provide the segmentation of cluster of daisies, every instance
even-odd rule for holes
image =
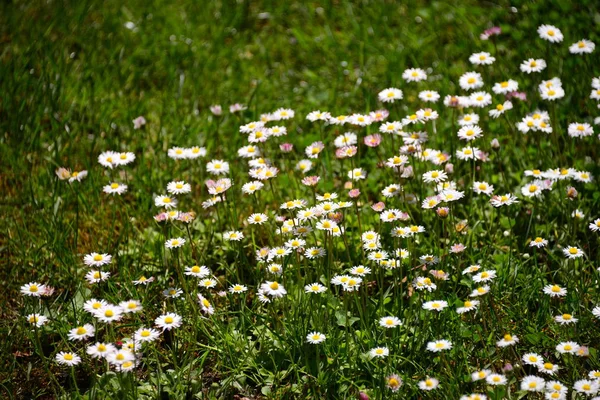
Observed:
[[[305,147],[285,172],[272,158],[274,146],[264,144],[288,135],[288,127],[276,123],[295,119],[295,110],[283,108],[261,115],[259,120],[238,126],[247,143],[237,150],[237,156],[247,168],[247,180],[234,183],[230,162],[222,158],[208,160],[203,167],[210,178],[203,183],[209,196],[202,199],[203,214],[211,214],[216,208],[218,236],[225,249],[242,249],[252,236],[254,256],[262,278],[253,290],[242,283],[235,272],[225,271],[225,281],[205,266],[187,265],[180,276],[166,278],[173,285],[162,290],[168,308],[171,300],[190,295],[206,318],[216,313],[213,296],[246,295],[264,309],[283,302],[291,286],[285,281],[286,271],[304,264],[313,266],[303,270],[302,290],[302,296],[367,296],[367,284],[378,276],[389,276],[399,269],[410,269],[405,289],[419,294],[417,308],[433,315],[452,313],[457,320],[477,313],[482,303],[498,286],[499,269],[474,263],[460,270],[443,259],[451,256],[459,266],[459,256],[469,247],[461,242],[469,230],[469,220],[454,220],[456,203],[477,195],[490,210],[543,200],[553,190],[572,201],[579,197],[579,190],[594,179],[591,173],[573,168],[533,169],[522,172],[529,181],[514,193],[498,192],[495,182],[483,180],[481,164],[492,160],[489,152],[501,150],[499,138],[484,139],[488,135],[482,122],[505,117],[516,109],[522,109],[527,96],[517,79],[509,78],[489,85],[491,92],[485,90],[484,73],[471,70],[458,78],[458,86],[467,93],[442,95],[435,90],[422,90],[416,95],[424,105],[393,122],[387,109],[338,116],[322,110],[310,112],[305,118],[321,130],[332,126],[336,133],[330,143],[318,140]],[[191,316],[173,311],[156,315],[153,327],[140,326],[128,337],[114,343],[96,341],[97,324],[132,323],[130,316],[143,310],[141,301],[133,299],[114,304],[91,297],[82,308],[96,321],[71,328],[66,337],[73,342],[87,342],[85,355],[104,359],[119,372],[136,368],[147,343],[158,341],[163,333],[194,322]],[[589,349],[586,344],[563,340],[553,349],[566,360],[553,362],[536,353],[527,353],[512,362],[522,362],[525,373],[518,384],[521,391],[542,393],[548,399],[566,399],[570,388],[557,380],[569,357],[588,357]],[[185,259],[195,242],[189,226],[197,217],[196,211],[179,211],[184,196],[193,197],[195,188],[190,182],[173,179],[155,200],[157,224],[174,224],[183,235],[166,239],[163,246],[171,257]],[[432,234],[415,212],[451,222],[446,255],[420,254],[418,246]],[[451,111],[454,142],[461,145],[455,150],[429,148],[427,144],[438,131],[441,110],[432,109],[440,102]],[[90,269],[84,276],[90,286],[110,279],[111,254],[90,253],[82,260]],[[535,109],[514,125],[518,132],[557,132],[549,112]],[[473,369],[471,378],[485,394],[486,386],[508,385],[513,367],[509,364],[499,371]],[[298,178],[309,198],[277,198],[274,186],[282,172]],[[542,103],[548,104],[568,95],[559,77],[540,81],[535,92]],[[321,179],[334,172],[324,169],[331,152],[339,163],[345,191],[329,192],[318,189]],[[343,247],[351,260],[348,241],[356,245],[352,252],[362,262],[343,268],[320,270],[321,261]],[[134,153],[106,151],[97,158],[99,163],[109,171],[134,162]],[[599,393],[600,371],[594,370],[571,385],[574,391],[590,397]],[[374,202],[361,224],[367,180],[372,173],[381,185],[381,201]],[[255,205],[235,221],[221,222],[231,199],[247,199]],[[445,280],[466,283],[470,290],[455,304],[441,298]],[[167,157],[177,160],[206,158],[208,150],[198,146],[189,148],[171,147]],[[569,266],[587,258],[584,250],[575,243],[556,243]],[[424,354],[451,352],[454,347],[451,338],[432,337],[423,345]],[[578,288],[546,281],[541,293],[558,300]],[[587,122],[572,122],[567,129],[570,139],[585,138],[594,135],[593,125]],[[444,377],[431,375],[421,376],[416,384],[421,391],[443,390]],[[399,329],[411,322],[389,315],[369,321],[381,329]],[[548,67],[543,58],[529,58],[520,64],[521,73],[540,74]],[[394,347],[379,343],[364,354],[372,361],[395,356]],[[490,53],[481,51],[468,57],[473,69],[490,67],[497,59]],[[377,95],[383,105],[398,103],[405,97],[402,89],[388,87]],[[405,70],[401,76],[407,84],[428,82],[428,72],[417,67]],[[52,295],[53,288],[34,282],[22,286],[21,293],[35,297]],[[306,326],[305,343],[323,345],[330,331]],[[565,38],[558,28],[544,24],[538,30],[541,39],[558,44]],[[56,353],[56,362],[72,366],[81,362],[82,351],[69,350]],[[516,334],[507,331],[497,338],[496,347],[515,350],[521,341]],[[568,48],[573,55],[593,53],[595,44],[583,38]],[[81,181],[88,173],[61,168],[55,171],[60,180]],[[360,152],[373,151],[381,171],[369,171],[360,160]],[[388,389],[396,393],[404,384],[398,372],[385,377]],[[566,311],[552,318],[559,325],[577,324],[579,318]],[[103,187],[103,192],[120,196],[128,190],[125,184],[113,182]],[[40,312],[25,317],[32,326],[41,327],[52,321]],[[537,250],[547,247],[550,241],[540,235],[526,245]],[[278,211],[273,215],[274,205],[256,211],[271,190]],[[600,78],[593,78],[591,99],[600,101]],[[269,246],[254,245],[254,235],[269,235]],[[277,143],[282,154],[294,153],[293,143]],[[589,221],[589,231],[600,232],[600,218]],[[133,285],[148,285],[155,279],[141,275]],[[493,28],[483,33],[482,40],[501,33],[500,28]],[[474,393],[460,397],[465,400],[486,399],[484,394]],[[143,117],[134,120],[134,129],[139,129],[147,123]],[[600,305],[586,311],[600,320]],[[216,105],[210,108],[214,116],[220,116],[224,110]],[[471,177],[458,177],[457,168],[470,171]],[[585,219],[584,212],[575,209],[572,218]],[[232,113],[245,109],[239,104],[230,107]],[[378,127],[361,136],[361,132],[372,125]]]

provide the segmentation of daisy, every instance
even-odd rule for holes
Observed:
[[[495,344],[499,347],[505,347],[513,345],[519,342],[519,338],[515,335],[507,334],[505,334],[502,339]]]
[[[155,319],[155,325],[164,330],[169,330],[180,327],[182,324],[182,318],[178,314],[172,313],[167,313],[160,316]]]
[[[504,103],[496,105],[495,109],[493,109],[489,111],[489,115],[494,118],[497,118],[501,116],[506,111],[510,110],[514,107],[513,106],[512,102],[508,101],[505,101]]]
[[[435,170],[433,171],[429,171],[423,174],[422,178],[424,182],[428,183],[433,182],[437,183],[441,182],[446,181],[448,177],[447,173],[442,170]]]
[[[579,320],[578,319],[572,316],[574,315],[566,313],[564,314],[553,317],[555,321],[562,325],[568,324],[575,323]]]
[[[479,273],[474,276],[473,277],[473,281],[477,283],[490,281],[494,279],[496,276],[496,271],[492,270],[487,270],[489,271],[484,271]]]
[[[215,287],[217,285],[217,281],[215,279],[209,278],[205,278],[207,279],[203,279],[198,282],[198,286],[203,288],[208,289]]]
[[[450,341],[441,339],[443,340],[432,341],[427,343],[427,350],[433,352],[440,352],[444,350],[449,350],[452,348],[452,344]]]
[[[420,99],[425,102],[437,102],[440,98],[440,97],[439,93],[435,91],[425,90],[426,91],[421,91],[418,95],[419,99]]]
[[[72,366],[79,364],[81,362],[81,358],[76,354],[71,352],[59,352],[55,357],[56,362],[59,364],[65,365]]]
[[[39,297],[43,295],[47,289],[47,286],[36,282],[32,282],[21,286],[20,291],[22,294],[35,297]]]
[[[101,153],[98,157],[98,161],[102,166],[113,169],[112,168],[117,165],[118,155],[119,154],[112,151],[108,151]]]
[[[327,337],[323,334],[315,331],[308,334],[306,338],[307,342],[311,344],[319,344],[325,341]]]
[[[575,382],[573,387],[576,392],[584,394],[590,396],[597,394],[600,388],[600,383],[595,380],[587,380],[579,380]]]
[[[214,308],[208,299],[203,296],[200,294],[198,294],[198,301],[201,307],[203,312],[210,315],[214,314]]]
[[[436,389],[439,385],[439,379],[429,377],[426,379],[418,382],[418,385],[419,389],[428,391]]]
[[[456,155],[459,160],[466,160],[477,159],[479,158],[478,153],[479,153],[479,149],[478,148],[468,147],[463,147],[465,148],[456,151]]]
[[[558,366],[549,362],[545,362],[545,363],[538,367],[539,372],[548,374],[549,375],[554,375],[557,371],[558,373],[559,368]]]
[[[494,93],[499,94],[506,94],[510,92],[513,92],[518,90],[518,84],[515,80],[510,79],[509,80],[497,83],[495,83],[492,89]]]
[[[248,290],[247,286],[246,286],[239,284],[235,284],[231,286],[230,285],[229,292],[232,294],[237,294],[246,292]]]
[[[127,300],[129,301],[124,301],[119,303],[119,306],[125,314],[130,313],[135,313],[141,311],[142,311],[143,308],[141,302],[137,300]]]
[[[322,112],[318,110],[309,113],[306,118],[307,119],[312,122],[319,121],[327,121],[331,118],[331,114],[328,112]]]
[[[101,343],[97,342],[96,344],[90,345],[86,348],[86,353],[94,358],[105,358],[110,354],[117,351],[116,347],[112,344],[108,343]]]
[[[478,53],[473,53],[469,58],[469,60],[472,64],[477,65],[490,65],[494,63],[496,59],[491,54],[487,52],[480,52]]]
[[[165,243],[165,247],[169,249],[172,249],[181,247],[186,243],[186,239],[180,237],[178,238],[168,239]]]
[[[207,152],[205,147],[194,146],[192,147],[184,150],[184,153],[187,159],[195,159],[197,158],[206,156]]]
[[[154,277],[146,278],[145,276],[141,276],[139,279],[132,281],[134,284],[135,285],[147,285],[152,282],[154,281]]]
[[[370,268],[360,265],[354,267],[350,270],[350,274],[360,276],[364,276],[370,273],[371,271],[371,269]]]
[[[581,39],[581,40],[573,44],[569,47],[569,50],[571,54],[588,54],[593,52],[595,48],[595,44],[592,42],[586,39]]]
[[[464,114],[458,121],[459,125],[462,126],[473,125],[477,125],[479,122],[479,116],[476,114]]]
[[[517,203],[518,203],[518,199],[513,195],[509,193],[509,194],[493,196],[490,200],[490,202],[494,207],[498,207],[511,205]]]
[[[538,27],[537,31],[540,37],[545,40],[555,43],[562,42],[563,38],[562,32],[554,26],[550,25],[542,25]]]
[[[474,192],[478,194],[484,194],[490,196],[492,195],[494,188],[494,186],[489,184],[486,182],[482,182],[474,181],[472,187]]]
[[[136,157],[134,153],[130,152],[123,152],[119,153],[116,153],[117,158],[116,159],[115,164],[120,166],[122,165],[126,165],[134,161]]]
[[[589,229],[593,232],[599,232],[600,230],[600,218],[597,219],[593,221],[593,222],[589,224]]]
[[[85,255],[83,261],[85,265],[90,266],[98,267],[111,263],[112,260],[112,256],[106,253],[102,254],[96,253],[95,252]]]
[[[179,298],[183,293],[184,292],[180,289],[172,287],[166,289],[162,291],[163,296],[164,296],[168,298]]]
[[[546,390],[550,392],[557,392],[565,394],[568,392],[568,388],[564,385],[561,383],[557,381],[549,381],[547,382],[546,383]]]
[[[586,123],[571,123],[568,127],[568,132],[569,136],[576,138],[586,137],[589,136],[593,135],[593,128],[590,124]]]
[[[543,292],[551,297],[562,297],[566,296],[567,292],[567,290],[557,285],[548,285],[543,288]]]
[[[190,193],[191,191],[191,185],[182,181],[172,181],[174,182],[170,182],[167,186],[167,191],[173,195]],[[165,204],[161,204],[157,206],[162,206]]]
[[[169,209],[174,208],[177,206],[178,202],[176,198],[164,195],[160,195],[155,198],[155,206],[158,207],[163,207],[168,210]]]
[[[94,326],[90,324],[86,324],[70,330],[67,337],[71,340],[84,340],[86,339],[94,336],[95,330]]]
[[[90,270],[85,276],[85,278],[88,282],[90,284],[98,283],[107,280],[110,276],[110,272],[106,272],[95,270]]]
[[[490,288],[488,285],[484,285],[484,286],[479,287],[472,291],[470,295],[468,296],[472,297],[476,297],[484,295],[490,292]]]
[[[569,342],[563,342],[559,343],[556,347],[556,351],[557,351],[562,354],[576,354],[580,347],[580,345],[575,342],[567,341]]]
[[[458,138],[462,140],[469,141],[470,141],[474,140],[483,136],[482,134],[482,130],[479,126],[475,125],[464,125],[458,132]]]
[[[397,317],[391,316],[386,316],[388,317],[383,317],[379,320],[379,324],[381,327],[390,328],[394,328],[403,324],[401,322]]]
[[[403,98],[403,92],[399,89],[393,88],[389,88],[382,91],[378,94],[378,97],[381,102],[390,102],[392,103]]]
[[[208,162],[206,167],[208,172],[214,175],[227,175],[229,172],[229,163],[222,160],[213,160],[209,162]]]
[[[521,188],[521,192],[524,196],[529,197],[540,197],[544,188],[545,187],[543,182],[538,180],[526,185]]]
[[[542,99],[547,100],[553,101],[554,100],[559,99],[565,96],[565,92],[563,88],[561,87],[555,87],[557,88],[552,87],[548,88],[549,87],[545,87],[540,89],[540,95]]]
[[[484,83],[480,73],[474,72],[468,72],[464,74],[459,78],[459,83],[460,87],[464,90],[469,90],[476,89],[482,87]]]
[[[160,332],[154,329],[150,328],[144,328],[142,327],[137,330],[134,334],[134,341],[143,343],[144,342],[151,342],[155,340],[160,336]]]
[[[327,289],[326,287],[318,283],[311,283],[313,284],[309,284],[304,287],[305,293],[312,293],[317,294],[324,293]]]
[[[268,216],[262,213],[257,213],[250,215],[247,220],[250,224],[256,224],[260,225],[267,221],[268,220]]]
[[[398,376],[398,375],[395,374],[388,376],[386,378],[386,384],[389,389],[394,392],[396,392],[399,390],[403,383],[402,379]]]
[[[531,58],[527,60],[525,60],[521,63],[520,68],[522,72],[530,73],[534,72],[535,73],[540,72],[546,68],[546,64],[545,60],[541,59],[535,59]]]
[[[205,266],[198,266],[197,265],[190,267],[186,267],[184,274],[186,275],[193,276],[197,278],[203,278],[207,277],[211,273],[209,269]]]
[[[35,327],[40,327],[47,323],[48,322],[48,318],[47,317],[40,314],[39,314],[33,313],[35,314],[30,314],[25,317],[27,321],[31,324],[37,326]]]
[[[303,255],[309,259],[323,258],[326,254],[326,250],[324,248],[318,247],[313,247],[306,249],[306,250]]]
[[[118,321],[122,318],[123,312],[121,307],[114,305],[108,304],[95,311],[93,315],[102,322],[111,324],[114,321]]]
[[[116,194],[121,195],[127,191],[128,186],[126,185],[114,182],[112,183],[103,187],[103,192],[109,194]]]
[[[69,183],[71,183],[75,181],[80,182],[86,177],[87,177],[88,173],[86,170],[81,170],[83,171],[73,171],[69,179]]]
[[[423,69],[417,68],[409,68],[404,71],[402,75],[402,78],[408,82],[416,82],[420,81],[425,80],[427,79],[427,75]]]
[[[492,104],[492,98],[490,94],[486,92],[480,91],[481,92],[476,92],[472,93],[469,97],[469,104],[473,107],[477,107],[481,108],[486,107],[491,104]]]
[[[484,379],[492,373],[491,370],[485,369],[477,371],[471,373],[471,380],[475,382],[476,381],[482,380]]]
[[[386,347],[375,347],[369,351],[369,356],[372,358],[378,357],[379,358],[383,358],[389,355],[389,349]]]
[[[572,246],[566,246],[566,247],[562,249],[564,255],[569,259],[574,259],[582,257],[584,254],[582,250],[576,247]]]
[[[504,385],[507,383],[507,379],[504,375],[493,373],[491,373],[485,378],[487,383],[492,386],[499,385]]]
[[[127,349],[121,349],[107,355],[106,359],[111,365],[116,366],[122,365],[127,362],[131,362],[135,360],[135,356],[133,352],[132,352]]]
[[[536,237],[536,238],[531,241],[530,240],[529,246],[531,247],[542,248],[547,246],[548,242],[547,240],[540,237]]]
[[[463,305],[462,307],[457,308],[456,313],[461,314],[474,310],[479,306],[480,302],[476,300],[466,300]]]
[[[267,281],[261,285],[260,288],[264,294],[274,297],[282,297],[287,294],[287,292],[282,284],[277,283],[279,282],[273,281]]]
[[[167,153],[169,158],[175,159],[176,160],[183,159],[187,158],[187,154],[186,149],[179,147],[174,147],[169,149]]]
[[[527,375],[529,376],[525,376],[521,382],[521,390],[526,391],[540,392],[544,390],[545,386],[545,382],[543,378],[535,376]]]
[[[355,181],[362,180],[366,179],[366,171],[360,168],[355,168],[350,171],[348,171],[347,176],[351,179]]]

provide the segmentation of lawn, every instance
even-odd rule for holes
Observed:
[[[2,218],[0,241],[0,397],[8,399],[491,399],[590,399],[600,395],[600,186],[600,56],[600,8],[595,1],[322,1],[47,1],[7,1],[0,4],[0,214]]]

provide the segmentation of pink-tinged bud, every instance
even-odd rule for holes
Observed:
[[[449,213],[449,208],[447,207],[438,207],[436,210],[437,215],[441,218],[445,218],[448,217]]]
[[[578,197],[578,191],[573,187],[570,186],[566,188],[567,198],[571,199],[572,200]]]
[[[454,169],[454,165],[451,163],[447,163],[445,166],[445,172],[447,173],[451,173],[449,174],[453,173]]]
[[[492,148],[496,150],[500,148],[500,144],[497,138],[494,138],[491,142],[490,144]]]
[[[223,115],[222,114],[222,109],[221,105],[213,105],[209,107],[211,108],[210,109],[211,113],[217,116]]]
[[[372,205],[372,209],[377,212],[382,212],[385,208],[386,206],[384,202],[379,202]]]
[[[168,215],[167,214],[163,212],[163,213],[158,214],[154,216],[155,221],[160,222],[162,222],[168,219]]]
[[[369,400],[369,396],[365,393],[364,392],[360,392],[358,397],[359,399],[360,400]]]
[[[144,117],[143,116],[139,116],[132,121],[134,125],[134,129],[139,129],[145,125],[146,125],[146,121]]]
[[[463,243],[452,244],[450,251],[452,253],[459,253],[463,252],[466,248],[466,247]]]
[[[293,144],[289,143],[283,143],[279,145],[282,152],[287,153],[291,152],[293,149]]]
[[[308,176],[302,179],[302,183],[307,186],[315,186],[319,182],[320,178],[319,176]]]
[[[351,181],[346,181],[344,184],[344,189],[348,189],[348,190],[353,188],[353,185]]]
[[[349,197],[354,198],[358,198],[356,197],[360,196],[360,190],[358,189],[351,189],[349,192]]]
[[[502,370],[505,372],[509,372],[513,370],[513,368],[512,364],[508,363],[507,363],[503,366]]]

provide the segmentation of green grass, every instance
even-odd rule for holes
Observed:
[[[534,370],[517,365],[522,354],[536,352],[562,367],[556,378],[570,387],[600,365],[597,352],[599,322],[589,311],[599,303],[599,237],[587,225],[600,215],[598,127],[590,138],[574,139],[566,135],[569,122],[592,122],[599,113],[597,102],[589,99],[591,78],[600,76],[598,50],[586,56],[569,55],[568,46],[584,37],[600,45],[600,14],[596,2],[413,2],[340,0],[331,2],[163,1],[4,2],[0,6],[0,135],[1,198],[0,273],[1,344],[0,388],[3,398],[233,398],[356,398],[361,390],[374,398],[456,398],[472,392],[487,393],[491,399],[520,398],[519,381]],[[377,132],[379,123],[364,128],[325,126],[304,119],[317,108],[338,115],[390,109],[390,121],[399,120],[425,106],[416,95],[427,88],[445,94],[463,94],[457,79],[468,70],[481,72],[489,93],[493,84],[511,77],[528,96],[500,119],[488,118],[488,108],[476,110],[485,136],[473,144],[490,154],[490,162],[473,164],[457,160],[454,151],[465,145],[456,138],[460,110],[434,104],[439,120],[418,127],[430,133],[427,147],[451,153],[455,171],[449,176],[467,195],[452,206],[448,220],[399,198],[383,199],[381,189],[396,182],[421,200],[435,192],[420,178],[425,171],[444,168],[410,157],[417,178],[403,179],[378,163],[398,153],[387,134],[378,148],[362,146],[362,137]],[[301,184],[302,174],[294,169],[306,146],[321,139],[326,147],[310,174],[322,175],[315,193],[337,192],[344,201],[351,200],[344,186],[351,165],[368,171],[357,206],[342,210],[345,236],[332,240],[321,231],[307,237],[307,245],[327,248],[327,257],[311,261],[293,254],[282,260],[287,297],[262,306],[255,295],[261,283],[272,279],[255,255],[257,248],[279,246],[293,237],[280,234],[274,216],[293,217],[296,213],[279,209],[280,203],[301,197],[314,206],[313,190]],[[110,326],[96,321],[96,341],[113,342],[129,336],[141,326],[151,327],[159,314],[173,310],[184,317],[184,326],[143,348],[143,358],[133,374],[106,372],[106,365],[85,355],[85,343],[67,340],[69,329],[95,320],[80,307],[91,296],[114,303],[137,298],[145,310]],[[238,127],[282,107],[295,109],[295,119],[276,123],[287,127],[288,135],[258,146],[281,171],[256,197],[242,195],[241,186],[249,180],[246,161],[237,157],[237,150],[248,143]],[[561,167],[589,171],[596,179],[591,183],[560,181],[540,199],[524,199],[519,189],[530,180],[523,171]],[[179,197],[181,210],[198,213],[191,225],[155,223],[155,199],[173,179],[192,183],[192,194]],[[371,229],[381,233],[383,249],[408,248],[412,254],[398,269],[386,270],[367,260],[360,243],[360,233]],[[205,210],[207,162],[217,157],[230,162],[233,186],[227,193],[227,201]],[[455,311],[477,285],[460,271],[475,262],[498,273],[477,312],[458,315]],[[391,223],[381,223],[370,206],[380,200],[412,215],[404,225],[424,225],[426,233],[409,240],[390,237]],[[451,274],[433,293],[413,292],[410,282],[418,276],[429,276],[417,258],[426,253],[442,258],[437,267]],[[113,254],[109,281],[94,285],[86,283],[83,255],[93,252]],[[358,292],[344,293],[326,279],[360,264],[373,268]],[[472,180],[484,180],[495,186],[495,194],[516,193],[521,203],[495,210],[483,195],[471,194]],[[514,125],[537,108],[551,112],[553,134],[519,133]],[[469,374],[479,367],[501,372],[507,362],[515,367],[502,389],[471,382]],[[359,135],[359,153],[349,161],[334,158],[333,137],[349,130]],[[181,268],[195,264],[209,267],[219,282],[214,290],[196,289]],[[109,171],[97,163],[98,154],[107,150],[135,152],[135,163]],[[540,80],[560,77],[567,96],[555,102],[542,101],[536,90]],[[194,161],[174,161],[166,155],[170,147],[206,146],[209,155]],[[19,294],[20,286],[35,280],[57,288],[54,295],[41,301]],[[590,348],[590,357],[558,356],[555,345],[570,339]],[[556,24],[566,37],[562,44],[550,45],[535,33],[540,24]],[[84,361],[72,370],[54,363],[56,352],[75,349]],[[56,178],[58,167],[89,171],[89,177],[71,185]],[[546,59],[548,66],[541,74],[522,74],[518,64],[530,57]],[[404,99],[392,105],[379,103],[377,93],[390,86],[404,90]],[[443,338],[453,341],[454,348],[441,356],[425,351],[426,342]],[[401,73],[412,66],[428,70],[427,82],[405,83]],[[493,66],[471,66],[468,56],[486,50],[498,58]],[[112,181],[128,182],[127,194],[114,197],[102,193],[102,187]],[[568,288],[567,297],[557,300],[542,294],[542,286],[554,283]],[[34,331],[23,317],[33,312],[43,312],[52,321]],[[204,294],[217,309],[213,316],[200,315],[195,292]],[[427,394],[416,387],[428,374],[440,378],[440,389]],[[449,308],[437,315],[420,307],[425,300],[448,300]],[[378,318],[388,315],[400,317],[404,326],[388,331],[378,327]],[[405,383],[396,395],[384,387],[385,376],[398,373]],[[586,256],[567,263],[558,245],[580,247]],[[516,348],[500,349],[494,345],[508,331],[521,338]],[[330,290],[316,297],[303,293],[303,285],[320,280]],[[379,361],[365,356],[371,347],[388,345],[391,356]],[[570,311],[580,320],[576,325],[560,326],[551,317]],[[217,295],[235,282],[249,286],[245,296]],[[189,240],[180,251],[165,250],[165,239],[179,236]],[[264,211],[271,219],[264,226],[247,225],[248,215]],[[172,285],[186,290],[180,300],[165,299],[161,292]],[[478,35],[491,26],[501,26],[502,35],[482,42]],[[222,241],[222,232],[239,229],[246,237],[240,242]],[[314,330],[328,335],[321,345],[306,344],[306,335]],[[533,251],[528,242],[539,235],[549,240],[548,248]],[[448,254],[449,245],[460,241],[469,247],[459,255]],[[146,288],[131,283],[143,274],[157,279]],[[144,129],[134,130],[132,120],[142,114],[148,122]],[[249,107],[243,113],[230,114],[227,107],[236,102]],[[294,143],[294,151],[285,155],[278,150],[282,142]],[[580,191],[575,201],[565,197],[568,184]],[[453,226],[462,219],[469,222],[464,237]],[[222,118],[209,113],[212,104],[223,105]],[[586,215],[580,222],[570,216],[577,208]],[[500,151],[491,149],[491,138],[499,138]],[[494,94],[494,105],[504,98]]]

